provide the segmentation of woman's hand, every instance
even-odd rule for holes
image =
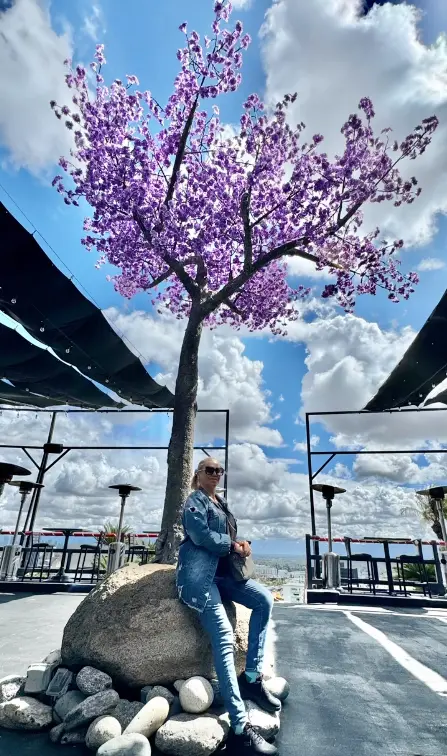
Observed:
[[[251,555],[251,549],[250,544],[246,541],[242,541],[238,542],[234,542],[234,547],[233,545],[234,552],[240,555],[240,556],[247,557]]]

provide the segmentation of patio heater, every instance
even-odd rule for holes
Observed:
[[[118,527],[116,537],[116,541],[109,544],[107,567],[107,576],[123,565],[125,550],[125,544],[121,542],[122,529],[126,500],[132,491],[141,491],[141,488],[127,484],[117,484],[109,486],[110,489],[117,490],[121,499],[121,506]]]
[[[323,555],[323,576],[325,587],[330,588],[339,588],[341,584],[340,556],[333,552],[331,513],[332,503],[335,496],[346,492],[346,489],[340,488],[334,486],[322,484],[313,484],[312,489],[322,493],[322,497],[325,498],[327,513],[328,549],[328,553]]]
[[[21,475],[30,475],[31,471],[25,468],[12,464],[8,463],[0,462],[0,496],[2,495],[4,488],[5,484],[10,482],[14,476]]]
[[[439,486],[424,490],[415,492],[421,496],[426,496],[435,501],[436,510],[441,527],[443,540],[447,544],[447,531],[443,508],[443,504],[447,490],[447,486]],[[444,577],[446,588],[447,586],[447,566],[444,554],[445,545],[440,553],[443,553],[442,560],[444,568]]]
[[[23,547],[17,543],[20,521],[27,496],[36,489],[41,489],[44,485],[28,481],[10,481],[9,485],[14,486],[19,488],[19,492],[21,497],[19,509],[12,541],[12,543],[4,547],[3,551],[3,555],[0,568],[0,580],[15,580],[18,568],[20,563]]]

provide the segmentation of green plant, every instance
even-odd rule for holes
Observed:
[[[403,564],[403,573],[406,582],[421,582],[421,576],[419,564]],[[429,582],[437,582],[437,578],[436,574],[435,565],[431,564],[426,564],[425,567]],[[399,580],[399,576],[396,568],[394,571],[394,580],[398,582]],[[415,592],[421,592],[423,588],[419,587],[414,587]]]
[[[424,495],[416,494],[416,504],[413,506],[406,506],[401,509],[401,515],[407,516],[416,514],[422,521],[430,524],[438,540],[443,540],[442,528],[439,519],[436,500],[428,496]],[[442,505],[444,515],[447,519],[447,500],[444,500]],[[432,488],[431,484],[428,488]]]

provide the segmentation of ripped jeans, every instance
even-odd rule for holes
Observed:
[[[245,705],[241,698],[238,684],[234,658],[234,636],[232,627],[222,602],[222,599],[240,604],[252,610],[249,627],[248,648],[246,660],[246,670],[262,673],[267,630],[272,611],[273,598],[269,590],[253,580],[238,582],[226,576],[215,578],[210,590],[210,597],[203,612],[198,615],[202,625],[210,637],[214,661],[221,694],[230,717],[230,723],[233,728],[243,726],[247,720]]]

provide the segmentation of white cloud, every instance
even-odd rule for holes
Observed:
[[[360,17],[361,0],[276,0],[269,11],[265,27],[264,58],[267,77],[267,100],[276,102],[287,92],[299,92],[291,117],[293,122],[305,121],[308,135],[322,132],[325,136],[324,149],[334,155],[342,145],[340,129],[346,119],[357,107],[360,98],[367,96],[373,100],[376,113],[376,129],[392,126],[398,139],[405,137],[422,118],[435,114],[440,118],[440,126],[429,149],[417,162],[410,161],[405,170],[416,175],[423,190],[422,196],[413,205],[395,209],[390,202],[377,205],[368,212],[367,221],[381,224],[382,230],[415,244],[429,241],[436,229],[436,212],[447,212],[447,41],[442,35],[432,47],[424,47],[418,32],[418,11],[407,3],[378,5],[365,17]]]
[[[49,13],[44,4],[35,0],[16,0],[13,6],[0,14],[0,142],[8,151],[11,164],[15,167],[25,167],[33,173],[38,174],[56,162],[62,154],[67,154],[71,146],[71,135],[55,117],[49,105],[51,99],[63,102],[68,98],[64,80],[65,70],[63,61],[72,55],[72,44],[68,31],[59,35],[52,29]]]
[[[446,264],[445,262],[439,259],[435,258],[424,258],[419,264],[417,268],[420,272],[434,271],[439,270],[444,268]]]
[[[252,0],[232,0],[232,4],[234,9],[237,10],[246,10],[251,7],[252,3]]]
[[[92,4],[91,13],[84,17],[83,32],[95,42],[100,42],[99,35],[104,35],[105,31],[103,20],[102,8],[97,4]]]
[[[279,431],[269,426],[273,420],[268,394],[263,384],[262,371],[264,363],[249,359],[244,353],[245,348],[240,338],[227,327],[213,331],[205,330],[202,337],[199,358],[199,381],[198,404],[201,409],[230,409],[231,437],[233,441],[247,441],[267,446],[276,447],[282,446],[283,440]],[[155,318],[141,311],[126,314],[110,308],[105,313],[112,325],[127,336],[144,355],[147,360],[157,362],[164,371],[155,378],[174,390],[179,355],[185,324],[167,313]],[[217,415],[198,416],[197,431],[201,438],[206,435],[209,440],[217,436],[223,437],[223,420],[219,420]]]
[[[289,275],[301,278],[305,278],[328,281],[332,279],[333,277],[327,269],[318,270],[312,261],[297,257],[295,258],[290,258],[287,262],[287,266]]]
[[[294,451],[298,451],[303,453],[307,453],[307,444],[305,440],[301,442],[294,442]],[[310,444],[311,448],[318,446],[320,441],[320,437],[316,435],[312,435],[310,439]]]

